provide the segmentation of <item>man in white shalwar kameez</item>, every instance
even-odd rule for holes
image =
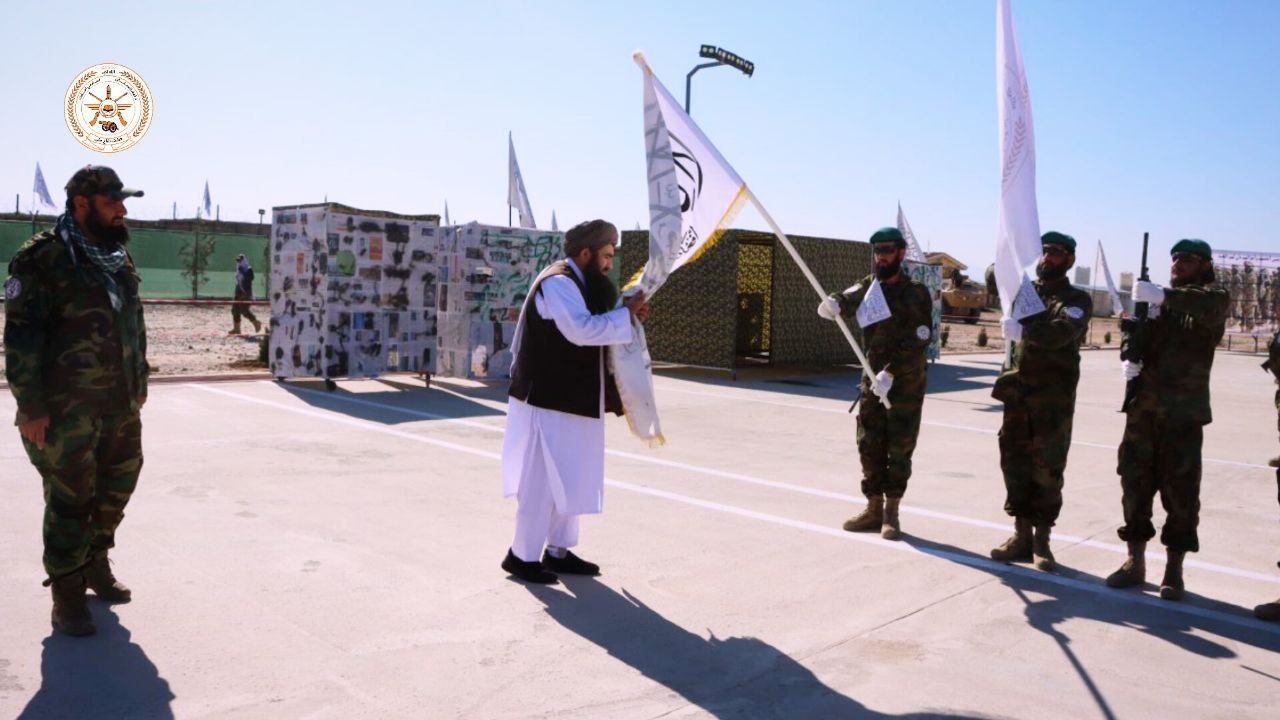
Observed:
[[[599,575],[599,566],[578,557],[568,550],[578,544],[579,515],[602,512],[604,453],[604,412],[622,412],[604,357],[605,346],[631,342],[633,320],[644,322],[648,309],[642,294],[615,308],[617,290],[606,274],[611,268],[618,235],[615,226],[598,219],[572,228],[565,234],[565,259],[551,265],[533,282],[522,310],[511,349],[514,357],[502,465],[504,497],[517,496],[516,533],[502,568],[526,582],[556,583],[557,573]]]

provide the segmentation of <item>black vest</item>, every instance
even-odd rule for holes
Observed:
[[[524,325],[517,357],[513,367],[509,395],[533,406],[591,418],[599,418],[600,370],[603,347],[574,345],[560,332],[553,320],[540,317],[534,298],[542,291],[541,284],[547,278],[560,274],[571,279],[587,302],[586,288],[564,259],[547,268],[531,287],[523,318]],[[614,379],[605,366],[605,411],[621,415],[622,407]]]

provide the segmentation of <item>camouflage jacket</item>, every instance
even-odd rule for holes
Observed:
[[[1272,338],[1268,347],[1268,359],[1263,365],[1263,370],[1269,370],[1276,378],[1278,384],[1280,384],[1280,332],[1277,332]]]
[[[1075,287],[1065,277],[1052,281],[1035,281],[1034,286],[1047,311],[1022,319],[1023,337],[1015,346],[1010,365],[997,379],[992,396],[1007,403],[1031,395],[1046,401],[1060,400],[1073,405],[1079,377],[1080,354],[1079,348],[1087,330],[1092,311],[1092,301],[1088,293]]]
[[[1165,298],[1158,317],[1149,322],[1147,347],[1143,356],[1143,368],[1139,377],[1139,395],[1154,394],[1156,406],[1183,419],[1205,423],[1211,422],[1209,378],[1216,347],[1224,335],[1229,303],[1228,293],[1216,284],[1192,284],[1181,287],[1165,289]],[[1130,336],[1122,338],[1122,353],[1127,352]]]
[[[904,271],[897,282],[890,284],[880,283],[892,317],[862,329],[864,347],[873,375],[886,368],[895,378],[895,383],[904,386],[913,379],[923,380],[926,373],[926,351],[932,339],[932,298],[927,287],[911,280]],[[874,279],[874,275],[868,275],[857,284],[839,294],[833,295],[839,302],[843,314],[857,331],[855,315]]]
[[[138,290],[139,279],[131,257],[116,277],[122,298],[121,311],[114,312],[101,272],[70,252],[65,241],[51,230],[36,235],[21,246],[9,264],[9,278],[5,285],[5,320],[4,337],[7,381],[18,405],[17,424],[63,412],[74,406],[101,412],[137,411],[139,398],[147,394],[146,330]]]

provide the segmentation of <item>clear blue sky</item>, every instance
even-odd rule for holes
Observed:
[[[134,2],[99,13],[84,4],[15,2],[5,9],[6,112],[0,113],[0,207],[28,206],[33,167],[40,160],[55,196],[76,166],[104,159],[73,142],[60,117],[63,93],[80,68],[108,60],[129,65],[145,77],[155,96],[154,126],[140,145],[110,160],[126,181],[148,192],[129,206],[136,218],[168,217],[174,200],[185,217],[194,213],[206,178],[224,219],[257,220],[257,208],[330,199],[359,207],[440,213],[447,198],[453,221],[505,222],[506,134],[512,130],[535,215],[545,227],[554,208],[562,227],[599,215],[627,229],[647,223],[641,115],[641,77],[630,56],[638,47],[677,97],[701,42],[721,45],[757,63],[753,79],[724,67],[705,71],[694,79],[693,116],[789,233],[861,239],[893,220],[900,199],[921,241],[981,268],[992,259],[999,185],[994,72],[994,0],[925,0],[813,2],[281,2]],[[1082,243],[1078,264],[1092,265],[1094,239],[1103,238],[1115,271],[1136,267],[1142,230],[1152,231],[1158,259],[1176,238],[1192,236],[1235,249],[1280,250],[1280,3],[1272,0],[1013,1],[1036,122],[1040,224],[1072,234]],[[737,225],[760,228],[761,220],[747,208]]]

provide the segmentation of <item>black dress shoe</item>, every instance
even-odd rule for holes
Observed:
[[[554,584],[558,582],[557,575],[544,567],[542,563],[521,561],[510,549],[501,565],[502,569],[506,571],[511,575],[530,583],[543,584]]]
[[[578,575],[595,576],[600,575],[600,568],[597,564],[586,561],[578,557],[571,552],[566,550],[565,558],[558,558],[545,551],[542,560],[542,565],[557,573]]]

